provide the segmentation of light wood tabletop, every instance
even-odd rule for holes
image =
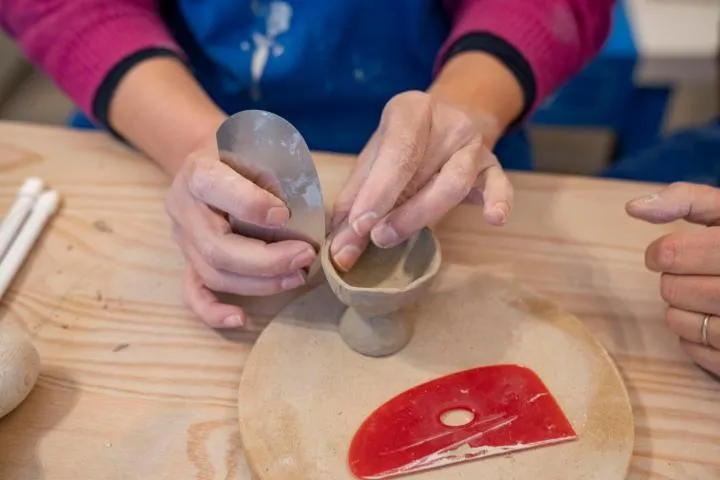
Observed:
[[[181,301],[183,260],[171,239],[163,202],[169,181],[152,163],[103,134],[0,122],[0,209],[6,212],[24,178],[37,174],[59,191],[64,203],[2,302],[1,321],[21,320],[31,334],[43,362],[41,378],[26,402],[0,421],[0,478],[9,480],[132,479],[248,479],[237,431],[237,387],[242,368],[261,327],[221,334],[203,325],[185,309]],[[503,229],[484,226],[478,207],[460,206],[437,229],[446,262],[487,268],[547,296],[582,319],[615,358],[629,391],[636,420],[636,444],[629,479],[720,479],[720,385],[689,361],[663,323],[664,306],[659,296],[659,277],[643,268],[643,247],[659,235],[684,225],[651,226],[627,217],[622,206],[631,197],[655,190],[655,186],[584,178],[512,173],[516,194],[511,220]],[[316,154],[327,203],[332,202],[351,166],[350,158]],[[261,303],[254,308],[260,326],[268,317]]]

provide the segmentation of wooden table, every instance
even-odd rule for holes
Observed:
[[[259,332],[255,330],[222,334],[205,327],[183,307],[180,296],[183,260],[171,239],[162,200],[168,181],[151,163],[102,134],[0,123],[0,206],[5,212],[26,176],[40,175],[60,191],[66,203],[4,300],[2,318],[19,317],[31,332],[44,364],[39,384],[24,404],[0,422],[0,478],[9,480],[142,479],[247,479],[236,427],[236,390],[242,367]],[[720,385],[693,365],[679,350],[676,338],[665,328],[657,276],[644,270],[643,246],[672,227],[650,226],[628,218],[622,209],[626,199],[654,190],[655,186],[556,176],[515,174],[516,204],[510,223],[503,229],[485,227],[476,207],[461,207],[442,223],[439,234],[447,261],[488,268],[541,292],[581,317],[613,354],[627,383],[636,416],[637,438],[630,479],[720,479]],[[349,168],[351,159],[320,155],[316,156],[327,199],[331,202]]]

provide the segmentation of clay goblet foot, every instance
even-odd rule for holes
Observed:
[[[377,357],[390,355],[399,351],[409,343],[413,332],[413,323],[404,307],[415,302],[426,293],[438,271],[441,263],[440,246],[429,228],[425,228],[417,234],[398,246],[387,249],[382,249],[370,244],[350,271],[342,272],[336,269],[330,257],[329,249],[333,238],[324,243],[321,253],[321,264],[329,284],[336,297],[348,307],[340,321],[340,334],[345,343],[354,350],[364,355]]]

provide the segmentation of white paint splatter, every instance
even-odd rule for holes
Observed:
[[[270,2],[267,14],[265,16],[265,33],[253,32],[252,37],[255,47],[251,62],[251,75],[252,79],[251,98],[256,101],[260,99],[260,82],[265,71],[270,53],[277,57],[283,54],[284,50],[284,46],[277,43],[277,37],[289,30],[293,11],[291,6],[286,2],[277,0]],[[255,14],[260,15],[259,2],[255,1],[252,6]]]
[[[279,459],[279,463],[285,467],[291,467],[295,465],[295,461],[293,457],[288,455],[284,455],[286,456],[283,456]]]

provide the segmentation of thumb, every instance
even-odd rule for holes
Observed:
[[[692,223],[704,225],[714,225],[720,221],[720,190],[711,186],[681,182],[677,182],[670,185],[656,193],[635,199],[626,204],[626,211],[631,217],[658,224],[671,222],[676,220],[683,219]]]

